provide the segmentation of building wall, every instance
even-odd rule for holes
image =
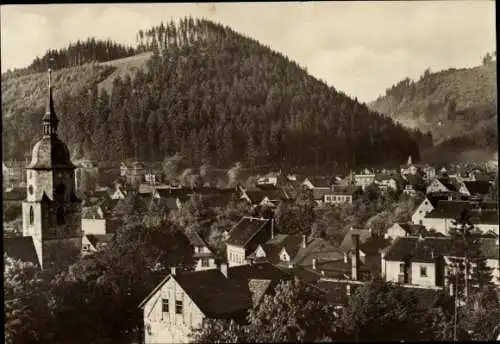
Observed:
[[[431,218],[424,218],[422,219],[422,223],[426,228],[428,230],[435,229],[436,231],[445,235],[449,235],[449,229],[453,227],[454,226],[453,221],[455,221],[451,219]]]
[[[196,271],[202,270],[206,270],[218,268],[215,262],[215,258],[211,257],[208,258],[200,258],[196,259],[196,263],[195,268]],[[203,266],[203,259],[206,259],[208,262],[208,266]]]
[[[246,263],[245,254],[245,250],[244,248],[228,244],[226,245],[227,257],[228,265],[230,266],[245,265]]]
[[[406,231],[403,230],[399,224],[395,223],[387,230],[387,233],[386,233],[389,238],[393,239],[406,236]]]
[[[375,179],[375,175],[374,174],[370,174],[368,175],[355,175],[355,183],[357,186],[361,186],[364,189],[368,186],[373,183]]]
[[[427,193],[438,192],[445,192],[449,191],[442,183],[437,180],[435,180],[431,182],[431,184],[427,187],[426,191]]]
[[[324,198],[324,203],[327,204],[335,204],[352,203],[352,195],[341,195],[333,194],[331,195],[325,195]]]
[[[434,209],[434,208],[431,203],[428,199],[425,199],[417,208],[413,214],[412,217],[412,223],[415,224],[420,224],[421,219],[423,225],[423,220],[426,215]]]
[[[416,262],[411,264],[411,283],[415,285],[428,286],[436,286],[436,271],[434,263],[418,263]],[[426,275],[421,275],[421,268],[426,269]]]
[[[427,263],[413,262],[411,263],[409,279],[410,283],[414,285],[429,286],[436,286],[436,269],[434,263]],[[404,262],[400,261],[389,261],[382,259],[382,269],[384,277],[387,282],[391,282],[398,283],[400,280],[400,276],[402,273],[400,269],[400,265]],[[426,268],[426,276],[422,276],[420,272],[421,267]]]
[[[146,344],[153,343],[159,344],[170,343],[187,343],[192,341],[189,336],[193,328],[199,328],[205,316],[201,311],[174,279],[171,277],[144,306],[143,312],[144,320],[144,335]],[[169,313],[162,312],[162,299],[169,299]],[[183,310],[182,314],[176,314],[176,301],[183,300]]]
[[[82,228],[83,234],[106,234],[106,220],[104,219],[82,219]]]
[[[400,262],[390,261],[384,260],[382,261],[383,265],[383,269],[381,270],[385,271],[385,280],[388,282],[395,282],[395,283],[399,282],[400,268]]]

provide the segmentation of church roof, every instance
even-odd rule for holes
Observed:
[[[71,161],[69,152],[67,147],[57,136],[57,128],[59,120],[55,113],[50,75],[50,69],[49,72],[49,90],[48,95],[47,110],[45,114],[42,118],[43,136],[41,140],[37,142],[32,151],[32,158],[31,163],[26,167],[32,169],[72,169],[76,168]]]
[[[61,168],[68,169],[75,168],[70,159],[70,155],[67,146],[56,136],[52,136],[48,137],[44,137],[39,141],[35,145],[32,152],[32,159],[27,168],[32,169],[56,169]]]

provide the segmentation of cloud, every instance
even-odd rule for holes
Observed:
[[[221,23],[282,53],[331,85],[364,101],[373,100],[394,83],[406,77],[417,78],[427,67],[437,70],[453,67],[469,67],[480,63],[482,54],[495,49],[495,3],[487,1],[464,1],[358,2],[244,3],[160,4],[105,4],[14,6],[2,6],[2,69],[27,66],[36,55],[42,55],[49,48],[62,48],[72,41],[89,37],[110,38],[121,43],[134,44],[138,29],[146,29],[163,21],[174,20],[185,16],[202,17]]]

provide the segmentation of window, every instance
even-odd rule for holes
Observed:
[[[34,222],[34,211],[32,206],[31,205],[29,212],[29,223],[32,225]]]
[[[420,269],[420,276],[423,277],[427,277],[427,267],[423,266],[421,266]]]
[[[405,273],[405,265],[404,263],[400,263],[400,273],[403,274]]]
[[[177,300],[176,303],[176,314],[182,314],[183,312],[183,301],[181,300]]]
[[[419,224],[422,225],[423,225],[423,220],[419,220]]]
[[[169,299],[162,299],[162,312],[164,313],[168,313],[169,311]]]
[[[209,259],[207,258],[202,258],[201,261],[201,266],[204,267],[208,267],[209,265]]]

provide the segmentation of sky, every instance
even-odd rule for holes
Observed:
[[[71,42],[89,37],[110,38],[121,43],[135,44],[137,30],[149,28],[161,22],[186,16],[201,17],[230,26],[236,31],[251,37],[294,60],[311,74],[330,85],[363,102],[369,102],[384,94],[385,90],[406,77],[418,79],[426,68],[436,71],[444,69],[470,67],[480,64],[482,56],[496,49],[495,26],[495,3],[490,0],[475,0],[471,1],[455,1],[339,2],[237,3],[133,4],[1,5],[1,64],[2,72],[10,68],[20,68],[29,65],[36,56],[42,56],[46,50],[63,48]]]

